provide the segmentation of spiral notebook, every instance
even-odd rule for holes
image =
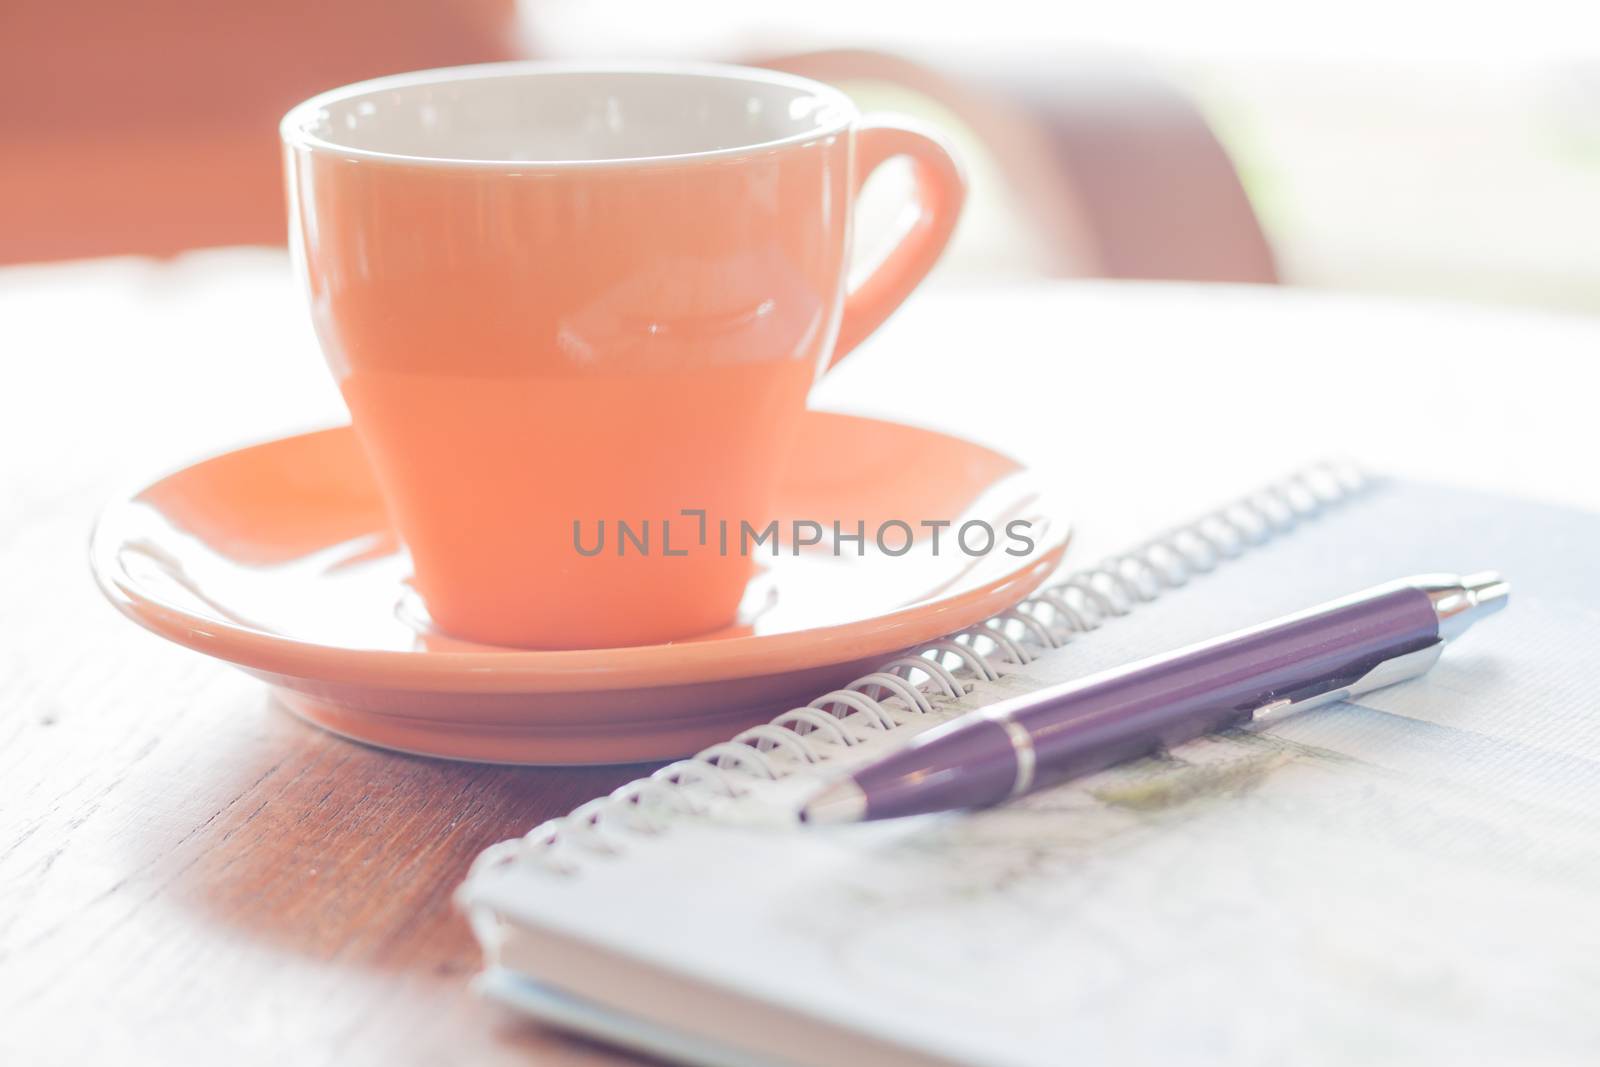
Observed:
[[[547,1022],[673,1061],[734,1067],[871,1064],[1030,1067],[1071,1063],[1591,1063],[1600,1044],[1600,924],[1592,920],[1600,885],[1600,673],[1593,646],[1600,629],[1600,517],[1433,485],[1393,482],[1368,487],[1340,467],[1318,467],[1043,590],[1013,613],[885,664],[882,670],[483,853],[458,896],[486,950],[482,991]],[[1409,573],[1501,569],[1513,582],[1512,608],[1455,645],[1427,678],[1253,729],[1217,736],[990,810],[827,829],[798,825],[797,807],[821,782],[947,718],[1001,698],[1149,655]]]

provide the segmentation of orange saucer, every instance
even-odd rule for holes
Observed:
[[[895,652],[980,622],[1006,610],[1039,586],[1062,559],[1070,527],[1031,475],[1006,456],[954,437],[878,420],[810,412],[798,439],[807,443],[780,479],[780,515],[868,529],[864,557],[849,543],[838,556],[826,545],[795,551],[786,543],[749,587],[738,626],[676,643],[603,650],[539,651],[472,644],[436,633],[406,582],[410,565],[392,530],[356,438],[348,427],[291,437],[223,454],[174,473],[105,509],[92,538],[92,564],[99,586],[121,611],[163,637],[239,666],[271,683],[290,710],[330,730],[375,745],[434,756],[514,763],[626,762],[683,756],[856,677]],[[916,528],[924,521],[951,520],[936,554],[924,535],[905,556],[877,551],[871,532],[896,518]],[[971,519],[987,522],[999,536],[994,551],[971,556],[952,543],[954,531]],[[1006,524],[1026,519],[1034,547],[1021,556],[1006,555]]]

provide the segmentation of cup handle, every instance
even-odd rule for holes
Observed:
[[[915,213],[904,227],[897,242],[869,274],[847,294],[830,369],[887,319],[925,277],[947,245],[959,217],[967,188],[960,166],[942,138],[895,120],[868,118],[855,130],[855,191],[857,195],[871,173],[890,158],[905,156],[912,160],[916,187]]]

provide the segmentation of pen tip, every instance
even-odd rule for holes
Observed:
[[[1434,608],[1439,620],[1439,635],[1447,640],[1454,640],[1475,623],[1505,607],[1510,596],[1510,584],[1495,572],[1482,572],[1459,578],[1455,595],[1435,600]]]
[[[847,778],[826,786],[811,798],[800,811],[800,820],[809,825],[846,823],[861,821],[866,817],[866,796],[853,780]]]

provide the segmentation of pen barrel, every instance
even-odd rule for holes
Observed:
[[[1033,746],[1037,770],[1034,784],[1048,784],[1098,771],[1247,721],[1256,709],[1281,700],[1297,701],[1350,686],[1384,661],[1436,643],[1440,627],[1430,598],[1417,588],[1403,587],[1373,597],[1336,604],[1142,662],[1087,685],[1061,687],[1060,699],[1021,704],[1007,717],[1025,730]]]
[[[948,723],[919,737],[910,746],[855,773],[854,778],[865,799],[865,817],[871,820],[991,805],[1011,795],[1019,771],[1018,754],[1014,739],[1005,726],[990,718]]]
[[[1439,622],[1429,595],[1413,586],[1339,602],[1147,660],[1089,680],[1068,683],[997,703],[983,717],[953,721],[926,733],[903,750],[855,774],[863,794],[868,818],[885,818],[996,803],[1023,789],[1089,774],[1242,722],[1256,709],[1279,700],[1298,700],[1349,686],[1384,661],[1431,645],[1439,639]]]

